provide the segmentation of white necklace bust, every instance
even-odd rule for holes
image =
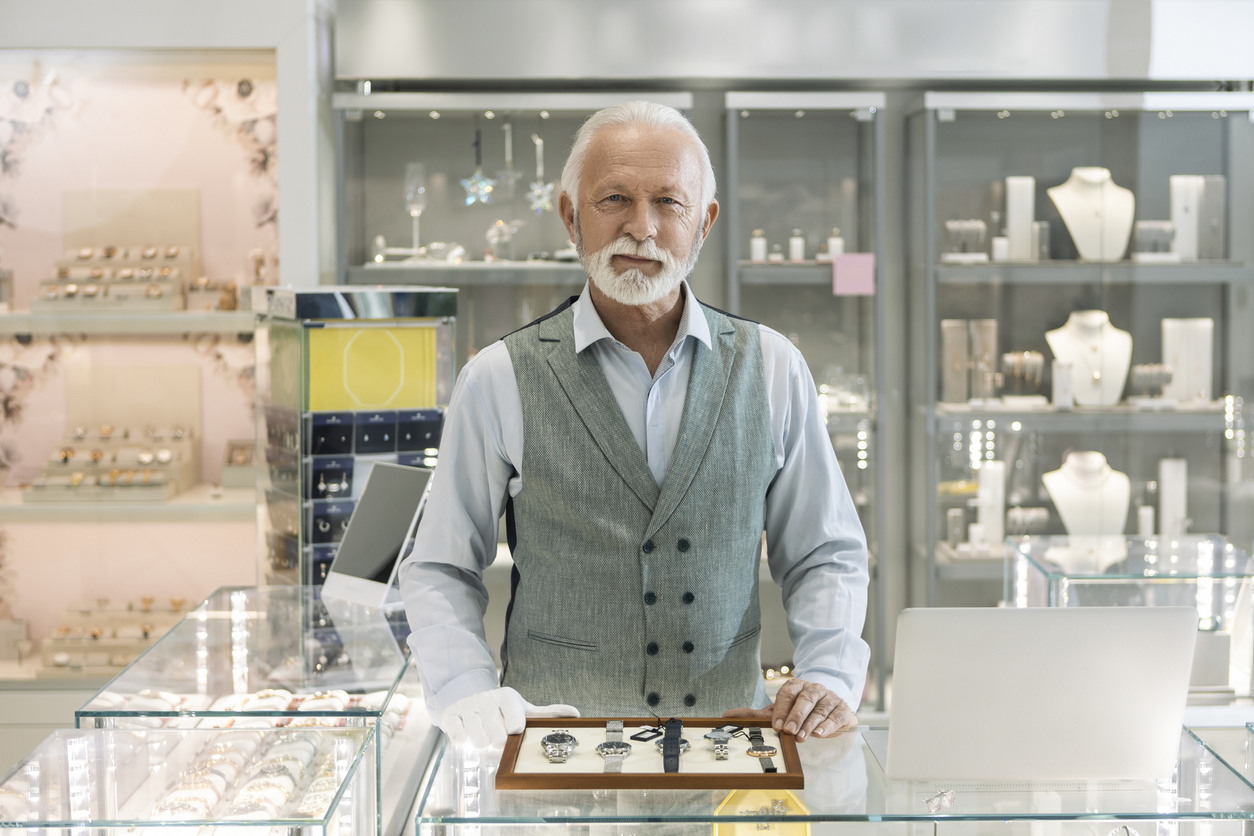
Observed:
[[[1119,402],[1130,366],[1132,351],[1132,339],[1130,334],[1114,327],[1103,310],[1073,311],[1062,327],[1046,333],[1047,342],[1056,360],[1071,365],[1075,403],[1085,406],[1110,406]]]
[[[1046,558],[1070,572],[1095,572],[1126,557],[1126,546],[1123,536],[1131,495],[1129,476],[1111,468],[1103,454],[1094,451],[1070,452],[1059,469],[1045,474],[1042,480],[1060,516],[1069,536],[1069,548],[1053,547],[1047,551]]]
[[[1115,262],[1123,259],[1132,230],[1135,212],[1135,200],[1132,191],[1114,184],[1109,169],[1098,167],[1075,167],[1065,183],[1046,191],[1060,213],[1083,261]]]

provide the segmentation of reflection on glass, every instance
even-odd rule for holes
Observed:
[[[427,205],[427,182],[425,165],[421,163],[410,163],[406,165],[405,180],[405,207],[412,219],[412,248],[414,252],[413,261],[418,258],[420,243],[419,225],[421,216]]]

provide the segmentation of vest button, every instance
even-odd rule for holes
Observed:
[[[659,645],[655,642],[650,642],[646,648],[646,652],[650,655],[656,655],[659,651]]]
[[[657,600],[657,595],[653,592],[649,592],[645,593],[644,598],[645,603],[649,605],[655,604]]]
[[[695,706],[697,701],[695,696],[691,694],[685,696],[684,700],[684,704],[689,707]]]
[[[651,539],[645,541],[642,545],[642,551],[646,554],[651,553],[654,549],[654,544]]]
[[[677,547],[679,552],[685,552],[689,551],[691,543],[685,538],[681,538],[678,540]]]
[[[647,697],[646,700],[649,706],[655,707],[659,704],[661,699],[659,694],[655,692],[651,692]]]
[[[695,645],[690,641],[685,641],[682,646],[683,651],[686,653],[692,653],[695,649]]]
[[[695,595],[691,592],[685,592],[682,597],[683,602],[686,604],[692,604],[695,600]]]

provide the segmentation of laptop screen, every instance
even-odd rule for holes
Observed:
[[[428,470],[376,462],[357,502],[331,568],[333,572],[383,584],[388,583],[432,473]]]

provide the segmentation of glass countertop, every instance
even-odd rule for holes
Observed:
[[[249,730],[56,730],[0,780],[0,829],[80,828],[193,827],[212,825],[309,827],[343,821],[355,812],[364,826],[350,828],[347,833],[374,833],[375,813],[373,784],[374,728],[353,729]],[[288,779],[275,778],[270,768],[275,762]]]
[[[499,751],[480,752],[443,743],[420,791],[415,823],[420,834],[424,825],[561,824],[629,823],[640,824],[754,822],[769,818],[773,822],[1010,821],[1233,819],[1254,820],[1254,785],[1208,744],[1213,739],[1218,746],[1244,745],[1245,729],[1182,730],[1178,768],[1174,778],[1160,781],[988,782],[956,781],[917,782],[889,780],[882,769],[887,747],[887,728],[857,729],[826,740],[811,740],[797,746],[805,772],[806,789],[791,791],[799,805],[790,805],[786,814],[769,816],[744,810],[738,815],[718,815],[714,812],[729,798],[729,790],[642,791],[638,790],[494,790]]]
[[[1135,537],[1113,536],[1076,537],[1068,536],[1028,536],[1006,538],[1012,551],[1010,557],[1023,557],[1036,570],[1051,579],[1148,580],[1186,580],[1254,577],[1254,561],[1250,554],[1236,547],[1224,535],[1199,535]]]
[[[331,717],[378,717],[391,705],[398,689],[416,692],[419,685],[408,654],[396,640],[384,610],[320,599],[318,587],[278,586],[274,587],[225,587],[216,591],[76,712],[78,719],[130,716],[156,718],[219,717],[240,720],[298,716],[312,719]]]

